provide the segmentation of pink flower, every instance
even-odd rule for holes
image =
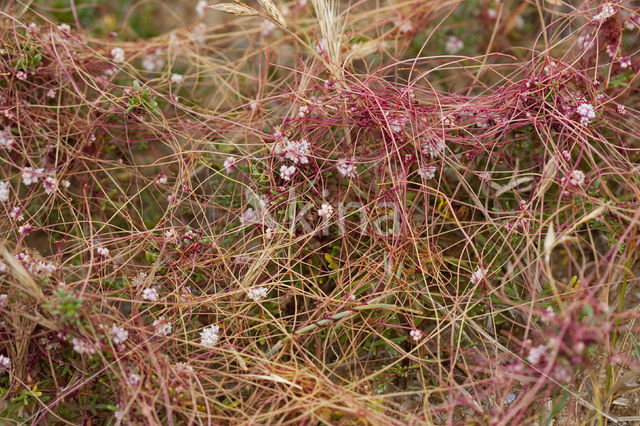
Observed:
[[[26,224],[19,227],[18,231],[21,236],[24,236],[29,233],[33,230],[33,228],[30,224]]]
[[[10,127],[5,127],[5,129],[4,130],[0,130],[0,146],[7,148],[5,149],[10,149],[15,143],[12,132]]]
[[[615,15],[617,11],[615,6],[613,3],[607,2],[602,5],[601,11],[597,14],[593,16],[593,20],[600,21],[604,21],[610,18]]]
[[[43,182],[44,186],[45,193],[50,194],[51,194],[56,191],[58,184],[57,180],[53,177],[50,176],[45,178]]]
[[[591,120],[595,118],[595,112],[593,106],[587,103],[582,103],[577,107],[576,111],[581,118],[580,121],[582,125],[588,125],[591,121]]]
[[[0,355],[0,372],[3,372],[7,370],[11,367],[11,361],[10,357],[2,355]]]
[[[628,57],[624,57],[619,59],[619,64],[622,69],[625,69],[631,67],[632,64],[630,58]]]
[[[289,181],[294,174],[295,174],[296,170],[295,166],[290,166],[283,165],[280,169],[280,176],[283,180],[288,181]]]
[[[350,178],[355,178],[357,174],[355,164],[354,166],[355,159],[352,158],[351,160],[343,159],[339,160],[336,166],[337,171],[343,176]]]
[[[432,179],[435,175],[436,167],[433,166],[423,165],[419,167],[417,172],[419,176],[423,178],[424,179]]]
[[[547,347],[543,345],[540,345],[536,347],[531,349],[526,359],[530,363],[534,365],[538,364],[542,361],[545,356],[547,352]]]
[[[32,184],[37,182],[44,170],[43,168],[35,169],[31,167],[26,167],[23,169],[22,176],[23,182],[26,186],[30,186]]]
[[[128,336],[128,331],[122,327],[120,327],[115,324],[113,324],[110,331],[111,337],[112,342],[116,345],[119,345],[123,343],[127,340]]]
[[[416,329],[414,329],[410,331],[410,335],[413,339],[414,341],[418,341],[422,339],[424,336],[424,335],[421,330]]]
[[[236,158],[230,156],[225,159],[224,163],[224,167],[227,174],[231,174],[235,169]]]
[[[108,257],[110,252],[109,249],[99,246],[97,247],[96,248],[96,252],[100,258],[106,258]]]
[[[168,179],[165,173],[160,173],[156,178],[155,180],[156,184],[163,185],[167,184],[168,183]]]
[[[451,36],[447,41],[445,45],[445,49],[447,53],[453,55],[457,53],[464,48],[464,44],[461,40],[454,36]]]
[[[394,22],[394,23],[401,33],[404,34],[411,32],[413,29],[412,21],[408,20],[403,21],[399,19]]]
[[[321,207],[318,211],[318,215],[322,218],[327,219],[331,217],[333,215],[334,211],[333,207],[329,204],[323,203]]]
[[[153,322],[152,326],[154,327],[154,334],[157,335],[165,336],[169,335],[172,331],[172,324],[165,319],[164,317],[159,318]]]
[[[267,287],[262,286],[260,287],[252,288],[247,291],[247,297],[252,300],[257,301],[267,296],[268,291]]]
[[[445,150],[446,146],[444,141],[441,137],[433,135],[424,139],[420,145],[421,151],[423,155],[427,155],[431,157],[437,157],[442,156]]]
[[[138,374],[134,373],[130,373],[128,377],[128,379],[131,385],[135,387],[136,387],[140,384],[141,380],[141,378]]]
[[[257,216],[253,208],[247,208],[243,214],[241,218],[241,222],[243,225],[247,225],[252,224],[257,222]]]
[[[147,288],[143,290],[142,295],[143,299],[148,301],[155,302],[158,300],[159,296],[157,289],[152,287],[153,288]]]
[[[91,344],[80,338],[74,338],[72,339],[73,349],[74,351],[80,354],[85,354],[90,355],[95,354],[96,350],[95,349]]]

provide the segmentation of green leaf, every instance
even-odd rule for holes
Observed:
[[[552,424],[552,420],[566,407],[568,401],[569,395],[569,391],[565,390],[563,394],[555,405],[553,406],[545,423],[546,426],[550,426]]]

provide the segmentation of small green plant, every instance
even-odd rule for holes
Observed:
[[[60,318],[65,324],[76,324],[80,317],[80,310],[82,307],[83,302],[82,298],[77,297],[70,291],[61,288],[55,291],[51,300],[47,303],[47,307],[50,313],[55,316]]]

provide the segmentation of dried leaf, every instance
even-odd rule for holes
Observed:
[[[545,261],[549,263],[550,256],[556,241],[555,233],[553,223],[550,223],[544,242]]]

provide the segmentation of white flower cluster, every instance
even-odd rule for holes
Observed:
[[[589,34],[584,34],[579,37],[577,41],[578,45],[581,50],[588,50],[592,45],[591,40],[592,42],[592,36]]]
[[[308,141],[305,138],[298,142],[291,141],[283,135],[279,130],[273,133],[275,138],[279,139],[273,146],[272,151],[274,155],[278,156],[291,161],[296,165],[309,163],[308,157],[310,150]],[[289,181],[296,171],[296,166],[290,166],[282,165],[280,168],[280,176],[284,181]]]
[[[215,325],[209,325],[202,330],[200,334],[201,339],[200,343],[205,346],[210,347],[215,346],[219,339],[219,326]]]
[[[445,45],[445,49],[448,54],[453,55],[457,53],[464,48],[464,45],[463,41],[454,36],[451,36],[447,41]]]
[[[164,185],[168,183],[168,178],[166,174],[164,173],[160,173],[156,178],[155,180],[156,184],[160,185]]]
[[[129,382],[132,386],[136,387],[140,384],[141,380],[141,376],[135,373],[130,373],[128,377]]]
[[[117,345],[124,343],[127,340],[128,336],[128,331],[122,327],[120,327],[115,324],[113,324],[111,328],[111,339],[114,344]]]
[[[162,68],[164,64],[164,60],[162,56],[165,50],[161,49],[156,49],[155,51],[144,56],[142,62],[142,66],[146,71],[151,72],[157,72]]]
[[[401,133],[403,129],[403,126],[399,119],[392,119],[389,123],[389,127],[393,133]]]
[[[177,362],[176,364],[178,373],[184,375],[188,375],[193,372],[193,367],[189,365],[184,362]]]
[[[283,180],[288,181],[289,181],[294,174],[295,174],[296,170],[295,166],[290,166],[282,165],[280,168],[280,176]]]
[[[15,141],[11,132],[11,128],[7,126],[4,130],[0,130],[0,146],[5,147],[3,148],[10,149],[15,143]]]
[[[170,78],[170,80],[172,83],[179,84],[183,82],[184,81],[184,77],[182,74],[174,73],[173,73]]]
[[[305,138],[298,142],[290,141],[286,137],[274,144],[273,148],[273,152],[275,155],[283,157],[291,161],[295,164],[308,164],[308,157],[310,150],[308,141]]]
[[[149,288],[147,288],[143,290],[142,295],[143,299],[148,301],[155,302],[158,300],[159,296],[157,289],[153,287]]]
[[[619,63],[621,69],[626,69],[630,67],[631,67],[632,63],[630,58],[628,56],[626,57],[620,58]]]
[[[172,228],[164,232],[164,239],[166,243],[175,242],[178,238],[179,236],[177,232],[174,228]],[[144,274],[146,278],[146,274],[142,273],[139,274]]]
[[[6,307],[8,303],[8,295],[6,294],[0,294],[0,309]],[[6,264],[5,267],[6,269]]]
[[[581,186],[584,184],[585,178],[585,174],[580,170],[573,170],[569,177],[569,181],[571,185],[576,186]]]
[[[604,21],[610,18],[616,14],[616,8],[614,4],[609,2],[602,4],[601,10],[599,13],[593,16],[593,19],[599,21]]]
[[[540,345],[536,347],[531,349],[526,359],[530,363],[534,365],[538,364],[542,361],[545,356],[547,351],[547,347],[543,345]]]
[[[421,165],[418,169],[417,174],[421,177],[426,180],[431,179],[435,176],[436,167],[435,166],[425,165]]]
[[[268,291],[267,287],[262,286],[260,287],[252,288],[247,291],[247,297],[252,300],[257,301],[262,299],[267,296]]]
[[[275,24],[274,24],[270,21],[265,19],[262,23],[260,27],[262,36],[267,36],[277,28]]]
[[[567,184],[573,187],[582,187],[585,181],[585,173],[580,170],[575,169],[568,176],[564,176],[561,180],[561,185],[563,186]]]
[[[394,24],[402,34],[410,33],[413,29],[412,21],[408,20],[403,21],[399,19],[394,22]]]
[[[56,190],[58,186],[58,182],[56,178],[50,176],[45,178],[43,182],[44,188],[46,194],[51,194],[56,191]]]
[[[4,355],[0,355],[0,372],[3,372],[9,369],[11,365],[11,361],[10,357]]]
[[[423,140],[420,146],[421,151],[423,155],[427,155],[431,157],[435,157],[442,156],[445,150],[446,146],[444,140],[440,137],[436,136],[432,136],[427,138]]]
[[[479,267],[477,267],[477,268],[474,272],[471,277],[471,283],[475,285],[476,284],[480,282],[484,279],[486,278],[486,274],[483,268]]]
[[[125,60],[125,54],[123,49],[119,47],[115,47],[110,52],[114,62],[117,63],[123,63]]]
[[[138,287],[142,285],[147,277],[147,274],[144,272],[139,272],[137,276],[131,279],[131,284],[136,287]]]
[[[17,207],[14,207],[10,213],[10,217],[14,220],[16,221],[20,221],[24,220],[24,215],[22,214],[22,210],[20,207],[16,206]],[[1,192],[0,190],[0,195],[2,195]],[[0,201],[2,201],[1,198]]]
[[[249,225],[257,222],[258,221],[256,213],[253,208],[250,207],[245,210],[241,217],[241,221],[242,225]]]
[[[230,156],[225,159],[224,163],[224,167],[227,174],[231,174],[235,168],[236,159],[234,157]]]
[[[412,329],[410,333],[411,338],[415,341],[419,341],[420,340],[424,337],[423,333],[419,330],[415,329]]]
[[[96,247],[96,252],[100,258],[106,258],[108,257],[110,252],[109,249],[106,248],[101,246],[97,246],[99,247]]]
[[[522,229],[526,227],[528,223],[526,219],[524,218],[517,218],[506,223],[505,226],[508,231],[516,231]]]
[[[640,17],[631,15],[633,16],[628,16],[626,20],[624,21],[624,25],[627,30],[631,31],[635,30],[637,25],[640,25]]]
[[[354,163],[355,159],[348,160],[343,158],[339,160],[336,166],[337,171],[343,176],[350,178],[355,178],[357,174],[356,168]]]
[[[29,233],[33,230],[33,226],[29,224],[24,224],[18,228],[18,231],[21,236],[23,236]]]
[[[74,351],[82,355],[83,354],[91,355],[95,354],[96,351],[94,347],[90,344],[84,340],[80,338],[74,338],[72,339],[73,349]]]
[[[31,167],[25,167],[22,172],[22,177],[23,183],[27,186],[37,183],[40,178],[44,176],[44,169],[42,168],[35,169]],[[59,186],[59,183],[55,176],[48,176],[43,179],[44,190],[46,194],[51,194],[57,190]],[[70,187],[70,183],[68,180],[64,180],[60,183],[66,188]]]
[[[22,174],[22,178],[24,185],[28,186],[37,182],[40,176],[45,170],[42,168],[35,169],[31,167],[24,167]]]
[[[323,203],[318,211],[318,216],[322,217],[320,218],[328,219],[332,216],[334,212],[334,208],[329,204],[325,203]]]
[[[587,103],[582,103],[577,107],[576,111],[580,117],[580,121],[582,125],[588,125],[591,121],[591,120],[595,118],[595,112],[593,106]]]
[[[193,297],[193,293],[191,288],[190,286],[186,286],[183,288],[183,292],[180,294],[179,299],[182,303],[186,302]]]
[[[26,253],[20,252],[15,256],[25,267],[28,271],[37,276],[49,275],[57,270],[57,267],[51,263],[44,262],[43,260],[33,258],[33,257]]]
[[[162,316],[156,320],[151,324],[154,328],[154,334],[156,335],[165,336],[169,335],[172,331],[172,324],[168,321]]]
[[[276,230],[275,229],[271,227],[267,227],[265,231],[265,237],[269,240],[273,239],[274,238],[276,234]]]
[[[0,202],[7,202],[9,198],[9,183],[5,181],[0,181]]]

